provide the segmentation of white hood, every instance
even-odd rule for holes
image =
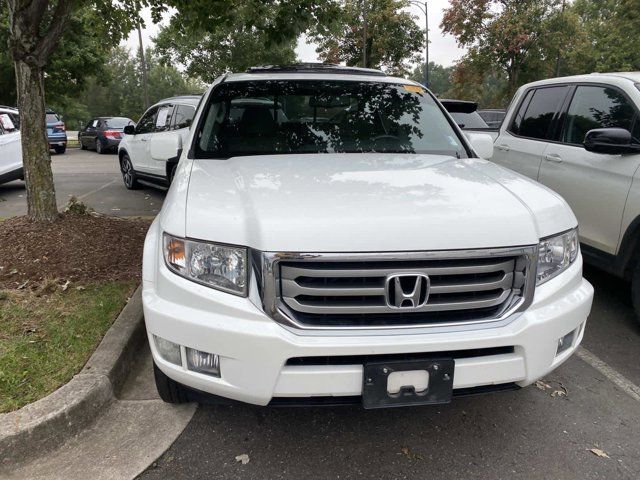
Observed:
[[[173,205],[185,205],[184,209],[172,208],[162,217],[163,228],[172,233],[193,238],[247,246],[266,251],[347,252],[439,250],[533,245],[541,238],[576,226],[577,222],[570,209],[561,198],[546,188],[511,171],[479,159],[456,159],[448,156],[397,154],[308,154],[238,157],[226,160],[195,160],[192,165],[190,179],[171,191]]]

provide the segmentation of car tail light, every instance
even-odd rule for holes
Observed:
[[[121,139],[121,132],[112,130],[106,130],[105,132],[104,130],[104,135],[106,138],[115,139]]]

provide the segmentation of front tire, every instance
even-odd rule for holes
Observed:
[[[87,147],[82,140],[79,141],[80,145],[80,149],[83,150],[87,150]]]
[[[135,190],[140,188],[141,186],[137,180],[134,168],[128,155],[124,154],[120,162],[122,175],[123,175],[123,180],[126,188],[130,190]]]
[[[66,151],[66,146],[55,146],[54,149],[57,155],[58,154],[64,154]]]
[[[184,388],[178,383],[166,376],[157,366],[154,361],[154,376],[157,390],[160,397],[164,402],[175,404],[187,403],[188,399]]]

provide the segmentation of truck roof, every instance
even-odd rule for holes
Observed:
[[[354,81],[363,81],[417,85],[418,83],[408,79],[390,76],[381,70],[357,67],[349,67],[335,64],[317,63],[300,63],[286,66],[258,66],[249,68],[246,72],[232,73],[225,75],[224,82],[233,82],[257,80],[320,80],[330,78],[335,80]]]
[[[553,84],[567,82],[592,82],[602,80],[607,80],[628,81],[636,83],[640,83],[640,72],[614,72],[602,73],[597,72],[588,74],[553,78],[533,82],[526,85],[538,85]]]

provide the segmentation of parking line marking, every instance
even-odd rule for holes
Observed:
[[[87,197],[96,193],[118,181],[118,179],[113,179],[113,180],[96,189],[93,190],[77,197],[79,199],[77,200],[82,200]]]
[[[640,402],[640,388],[606,363],[588,350],[581,346],[577,349],[576,354],[581,359],[604,375],[609,380],[626,393],[636,400]]]

